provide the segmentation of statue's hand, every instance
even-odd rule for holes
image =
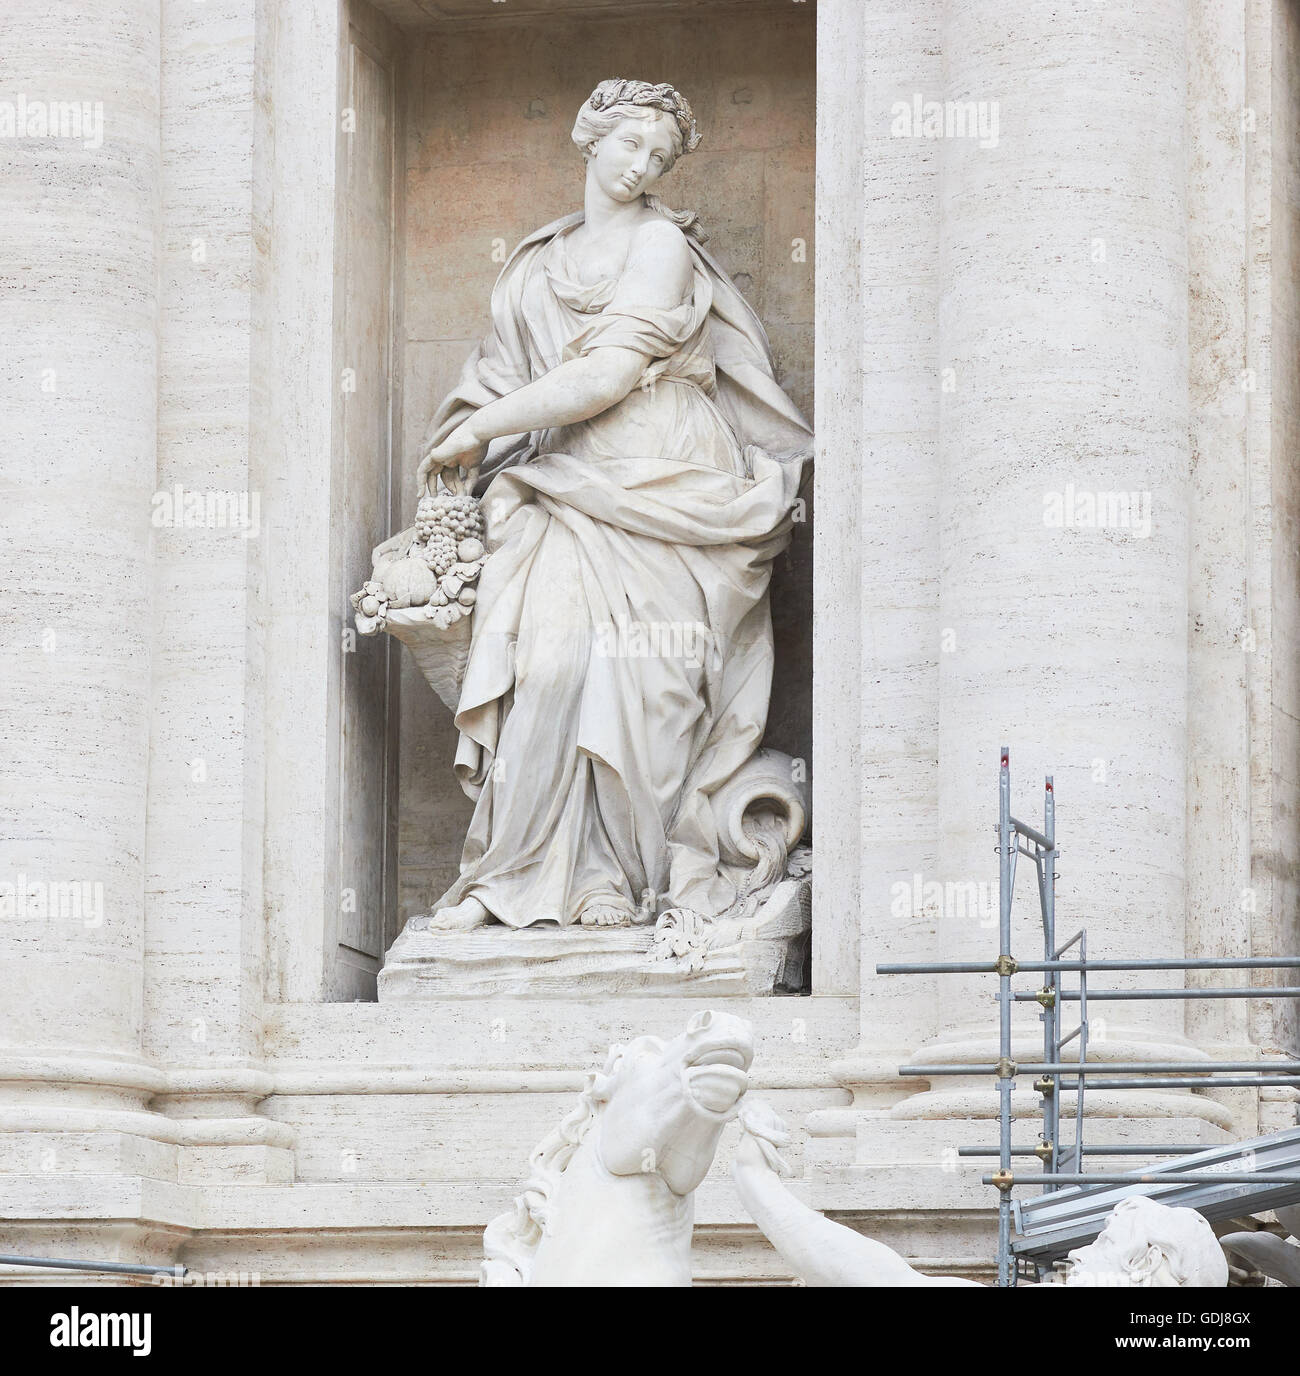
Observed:
[[[450,469],[464,470],[465,477],[480,466],[486,456],[487,447],[472,430],[472,419],[457,426],[442,442],[427,449],[417,471],[417,487],[421,493],[431,491],[432,478]]]
[[[768,1103],[748,1095],[742,1104],[739,1116],[743,1134],[734,1159],[737,1168],[758,1167],[770,1170],[782,1177],[794,1174],[777,1149],[790,1143],[791,1135],[784,1122]]]

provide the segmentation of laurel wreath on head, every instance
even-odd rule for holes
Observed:
[[[631,105],[659,110],[672,116],[678,124],[683,140],[682,151],[689,153],[697,148],[701,139],[691,107],[685,97],[668,83],[654,84],[633,80],[616,78],[602,81],[593,92],[588,101],[590,108],[598,112],[617,105]]]

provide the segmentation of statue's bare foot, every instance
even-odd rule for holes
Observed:
[[[580,925],[592,927],[612,927],[633,925],[635,914],[627,905],[613,901],[596,900],[588,903],[582,910],[579,916]]]
[[[439,909],[429,920],[429,930],[453,931],[468,931],[488,922],[490,914],[481,901],[471,896],[456,905]]]

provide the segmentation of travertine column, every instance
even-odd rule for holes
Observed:
[[[949,5],[944,38],[947,101],[975,104],[975,117],[942,132],[940,363],[943,374],[939,781],[940,879],[996,887],[995,837],[998,746],[1012,748],[1013,813],[1041,823],[1044,774],[1055,774],[1059,841],[1058,930],[1062,940],[1086,923],[1093,955],[1180,956],[1184,947],[1184,852],[1187,698],[1188,289],[1184,135],[1186,67],[1186,0],[1160,0],[1129,10],[1033,0],[1011,14],[996,4]],[[992,982],[946,984],[940,1045],[925,1056],[993,1058]],[[1112,1050],[1181,1039],[1181,1003],[1098,1006]],[[997,936],[982,911],[945,903],[940,929],[942,959],[990,958]],[[1032,866],[1021,860],[1013,948],[1023,959],[1042,949]],[[1135,977],[1146,983],[1181,984],[1181,975]],[[954,1093],[950,1112],[965,1112],[967,1095]]]
[[[286,1129],[254,1113],[271,1084],[260,1068],[265,919],[262,886],[264,820],[262,629],[259,576],[271,518],[255,469],[261,460],[252,441],[253,327],[256,0],[163,0],[158,462],[154,547],[154,643],[145,922],[145,1049],[168,1074],[167,1093],[154,1098],[152,1108],[184,1123],[177,1170],[181,1180],[233,1173],[243,1180],[291,1178]],[[201,515],[186,520],[186,501]]]
[[[818,309],[814,801],[816,851],[814,993],[838,989],[860,993],[862,1044],[842,1069],[845,1082],[859,1089],[878,1081],[888,1098],[899,1092],[894,1069],[932,1022],[929,981],[875,976],[876,962],[917,957],[929,935],[927,914],[910,912],[914,874],[931,875],[934,860],[937,703],[938,438],[939,392],[934,362],[938,287],[938,148],[933,142],[897,135],[892,111],[919,91],[940,89],[940,0],[883,0],[868,11],[854,0],[824,0],[819,10]]]
[[[925,1126],[887,1123],[889,1106],[922,1086],[900,1080],[896,1070],[935,1026],[935,980],[875,975],[876,963],[927,958],[934,948],[934,913],[913,899],[916,876],[935,877],[938,685],[939,387],[937,353],[939,145],[899,129],[894,115],[919,93],[941,93],[941,0],[884,0],[868,9],[853,0],[823,0],[818,9],[819,191],[817,417],[818,461],[814,771],[816,879],[813,952],[826,961],[825,927],[846,915],[858,930],[859,1042],[829,1068],[852,1099],[807,1115],[803,1170],[820,1208],[878,1210],[871,1231],[915,1258],[933,1252],[901,1210],[914,1198],[936,1195],[924,1168],[940,1166]],[[842,968],[847,943],[830,945]]]
[[[1249,391],[1243,385],[1246,367],[1259,368],[1254,331],[1270,323],[1268,311],[1252,309],[1247,294],[1250,221],[1268,221],[1252,185],[1259,133],[1247,134],[1245,112],[1254,98],[1244,0],[1189,0],[1189,401],[1190,402],[1187,954],[1250,956],[1252,917],[1243,895],[1251,881],[1251,849],[1263,839],[1252,828],[1249,671],[1258,665],[1259,646],[1248,637],[1256,591],[1249,586],[1258,537],[1248,508],[1257,483],[1247,462],[1267,455],[1267,378]],[[1217,1041],[1239,1060],[1248,1055],[1250,1015],[1259,1006],[1233,1000],[1191,1003],[1186,1030],[1200,1043]],[[1193,975],[1189,981],[1238,985],[1249,981],[1239,972]],[[1249,636],[1266,640],[1267,618]]]
[[[5,825],[0,846],[0,892],[13,901],[0,922],[0,965],[7,971],[0,1009],[1,1074],[32,1103],[49,1057],[59,1060],[58,1078],[145,1088],[149,1074],[138,1067],[150,686],[150,498],[155,486],[157,387],[157,231],[159,179],[159,14],[156,0],[126,0],[107,7],[54,0],[35,11],[9,6],[0,21],[6,76],[3,98],[16,104],[26,126],[4,140],[7,163],[1,255],[7,277],[3,421],[7,652],[3,658]]]
[[[834,347],[827,338],[825,302],[832,291],[849,320],[861,309],[861,215],[854,213],[860,181],[863,103],[856,82],[865,40],[861,8],[833,0],[818,14],[818,163],[816,289],[820,303],[816,381],[817,451],[815,469],[817,524],[813,556],[815,588],[813,709],[813,811],[815,816],[818,877],[814,908],[813,987],[818,994],[856,992],[858,980],[857,914],[862,902],[860,875],[862,816],[858,787],[862,710],[861,637],[859,450],[862,415],[860,338],[847,348],[842,336]]]
[[[258,14],[259,143],[264,150],[254,167],[256,213],[259,221],[254,257],[253,369],[260,384],[253,394],[250,481],[262,494],[267,527],[263,543],[265,769],[263,898],[267,915],[266,993],[272,1001],[314,1002],[325,997],[325,961],[334,954],[330,924],[338,909],[338,752],[338,674],[345,605],[338,602],[329,573],[332,521],[341,520],[328,477],[341,393],[331,342],[335,307],[335,162],[339,107],[339,12],[335,0],[304,0],[288,7],[260,0]]]

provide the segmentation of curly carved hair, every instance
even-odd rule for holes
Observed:
[[[650,110],[669,115],[673,146],[673,163],[681,154],[695,151],[701,140],[694,115],[686,98],[671,85],[617,78],[601,81],[580,109],[571,136],[574,144],[588,157],[595,143],[614,129],[622,119]],[[674,211],[653,194],[646,194],[645,201],[649,207],[674,223],[687,234],[702,244],[707,240],[694,211]]]
[[[610,1047],[602,1072],[587,1074],[584,1087],[571,1112],[535,1148],[529,1157],[529,1175],[521,1195],[515,1198],[511,1209],[493,1219],[484,1230],[484,1259],[480,1268],[480,1286],[514,1287],[527,1285],[531,1276],[533,1259],[546,1230],[553,1195],[565,1170],[593,1127],[612,1092],[614,1082],[628,1055],[648,1048],[662,1051],[663,1041],[645,1035],[627,1046],[616,1044]]]
[[[635,80],[615,78],[601,81],[581,108],[572,132],[573,142],[586,154],[592,144],[616,127],[620,120],[647,110],[658,111],[671,117],[674,143],[674,157],[694,151],[701,141],[693,112],[686,98],[669,84],[655,84]]]

